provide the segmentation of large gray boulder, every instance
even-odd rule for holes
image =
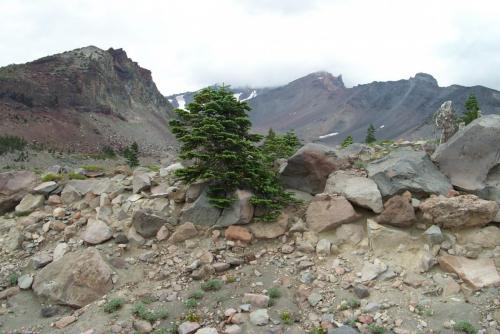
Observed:
[[[350,165],[347,158],[340,158],[336,150],[332,148],[321,144],[309,143],[298,150],[287,162],[280,170],[280,178],[285,187],[295,189],[314,194],[323,192],[328,176],[334,171],[347,168]]]
[[[39,271],[35,277],[34,282],[32,287],[35,294],[42,297],[47,298],[53,302],[76,307],[82,307],[98,299],[111,290],[113,286],[112,279],[112,270],[109,266],[103,259],[97,249],[93,248],[88,248],[74,253],[66,254],[60,259],[49,264]]]
[[[0,173],[0,215],[4,214],[15,207],[21,200],[35,185],[37,181],[37,176],[33,172],[27,171],[19,171],[15,172],[10,172]]]
[[[441,171],[450,178],[452,184],[457,187],[467,191],[476,193],[480,197],[500,202],[500,156],[499,152],[500,142],[500,115],[486,115],[474,121],[458,132],[446,143],[439,146],[431,158],[438,164]]]
[[[23,197],[23,198],[19,204],[15,207],[15,210],[16,214],[21,215],[26,215],[32,212],[38,208],[42,206],[43,206],[45,199],[44,195],[38,195],[28,194]]]
[[[446,195],[452,188],[450,181],[439,170],[432,162],[426,153],[422,151],[415,151],[409,148],[399,148],[382,158],[372,162],[367,167],[369,177],[375,181],[383,197],[387,197],[409,191],[417,197],[426,197],[431,194],[441,194]]]
[[[155,236],[162,226],[167,225],[167,219],[151,210],[142,210],[142,209],[134,212],[132,219],[132,223],[137,233],[146,238],[150,238]]]
[[[244,190],[237,190],[234,195],[235,199],[231,206],[223,210],[221,215],[216,224],[218,226],[223,227],[238,224],[248,224],[252,220],[254,212],[254,207],[250,201],[250,200],[253,195],[251,192]]]
[[[180,219],[180,223],[191,222],[196,225],[205,225],[210,226],[215,225],[219,218],[221,214],[221,210],[216,208],[210,203],[208,198],[206,188],[198,197],[194,202],[186,204],[181,211]]]
[[[349,201],[362,207],[368,208],[377,213],[383,212],[383,204],[381,195],[376,183],[371,179],[354,175],[344,171],[338,171],[331,174],[326,182],[325,193],[334,194],[334,193],[339,194],[347,198]]]

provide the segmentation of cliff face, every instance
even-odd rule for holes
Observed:
[[[30,140],[39,142],[55,148],[82,151],[94,151],[105,145],[110,145],[118,148],[136,140],[145,150],[154,151],[166,149],[174,142],[168,128],[168,120],[172,115],[172,107],[168,101],[157,89],[152,79],[151,72],[132,61],[122,49],[110,49],[106,51],[92,46],[82,48],[42,58],[29,63],[0,68],[0,129],[2,133],[16,134]]]

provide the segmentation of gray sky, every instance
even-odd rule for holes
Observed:
[[[283,84],[314,71],[323,70],[343,75],[345,83],[350,86],[362,83],[408,78],[418,72],[432,73],[441,86],[453,84],[488,86],[500,90],[500,2],[493,0],[415,0],[376,0],[178,0],[139,1],[117,0],[0,0],[0,65],[25,62],[51,54],[89,45],[95,45],[101,48],[124,48],[132,59],[153,72],[154,79],[162,93],[168,94],[197,89],[216,82],[234,85],[270,86]]]

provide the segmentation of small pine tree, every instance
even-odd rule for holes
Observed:
[[[203,89],[194,96],[193,102],[187,105],[186,110],[176,109],[177,119],[171,120],[170,124],[172,131],[181,145],[180,150],[180,158],[193,162],[187,167],[176,171],[176,176],[188,183],[192,183],[198,180],[208,181],[208,195],[210,203],[214,206],[220,208],[228,207],[234,200],[233,196],[235,189],[244,189],[252,191],[254,195],[251,200],[254,205],[266,209],[268,213],[264,219],[274,219],[279,213],[285,204],[292,201],[291,194],[285,192],[276,175],[268,165],[267,159],[262,149],[256,145],[263,137],[250,133],[251,123],[247,113],[250,109],[247,103],[236,100],[232,93],[227,86],[214,88],[210,87]]]
[[[301,146],[300,141],[297,136],[293,131],[289,131],[283,135],[276,134],[272,129],[270,129],[261,146],[262,151],[269,165],[272,165],[275,160],[282,158],[287,158],[291,156]]]
[[[375,133],[376,131],[374,126],[372,125],[374,124],[370,124],[367,130],[367,134],[365,139],[365,143],[368,144],[374,143],[376,140]]]
[[[465,107],[466,111],[462,117],[461,120],[463,122],[467,125],[477,118],[479,118],[480,114],[479,113],[480,109],[478,101],[475,95],[471,94],[465,103]]]
[[[341,147],[344,148],[345,148],[351,145],[352,143],[353,145],[353,137],[350,135],[346,137],[341,144]]]
[[[127,165],[131,167],[135,167],[139,165],[138,155],[139,153],[139,149],[138,144],[135,142],[129,146],[126,147],[123,153],[124,156],[127,162]]]

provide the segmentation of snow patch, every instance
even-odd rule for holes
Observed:
[[[246,98],[241,100],[242,102],[245,101],[249,100],[256,97],[257,95],[257,94],[256,90],[253,90],[250,95]]]
[[[174,100],[170,98],[168,99],[169,103],[172,103],[173,101]]]
[[[241,91],[240,93],[234,93],[233,95],[237,101],[240,101],[240,96],[242,95]]]
[[[179,110],[180,109],[185,109],[185,105],[186,103],[184,97],[184,95],[179,95],[175,97],[175,98],[177,102]]]
[[[381,125],[380,128],[381,129],[385,127],[385,125]]]
[[[332,132],[334,133],[331,133],[317,137],[320,139],[322,139],[338,135],[340,133],[336,132]]]

